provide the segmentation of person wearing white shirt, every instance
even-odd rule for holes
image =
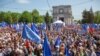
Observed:
[[[98,56],[96,54],[93,46],[91,46],[91,51],[92,49],[91,56]]]

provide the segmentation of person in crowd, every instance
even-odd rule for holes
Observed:
[[[94,33],[90,34],[88,33],[80,34],[75,31],[75,28],[74,30],[70,30],[65,28],[61,28],[63,29],[59,32],[55,31],[51,31],[47,30],[45,31],[48,37],[48,39],[50,43],[50,48],[53,56],[66,56],[66,48],[68,48],[69,55],[72,56],[100,56],[100,36],[97,35],[100,35],[100,34],[96,33],[98,34]],[[41,42],[43,42],[39,44],[29,41],[31,40],[25,40],[21,37],[21,33],[16,32],[14,29],[7,27],[5,28],[0,28],[0,56],[43,56],[43,51],[42,47],[43,49],[42,45],[44,40],[44,36],[41,33],[40,37],[41,35]],[[55,47],[55,40],[58,38],[55,38],[59,36],[61,39],[61,44],[59,46]]]

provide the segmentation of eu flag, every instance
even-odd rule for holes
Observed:
[[[25,29],[26,25],[23,26],[22,37],[23,39],[27,39],[27,38],[26,27]]]
[[[23,32],[22,33],[22,37],[26,39],[28,39],[37,43],[40,43],[41,41],[40,36],[39,38],[39,34],[38,36],[34,31],[30,30],[32,29],[30,28],[26,25],[24,25]]]
[[[46,30],[46,24],[44,23],[42,24],[40,25],[42,26],[40,26],[42,30]]]
[[[59,36],[58,36],[55,42],[55,47],[59,47],[61,43],[61,40]]]
[[[39,35],[39,31],[34,23],[33,25],[32,23],[31,28],[35,33]]]
[[[47,37],[45,33],[44,37],[45,35],[43,46],[43,56],[52,56],[50,48],[50,45]]]
[[[87,31],[87,24],[82,24],[82,29],[86,31]]]
[[[70,56],[69,50],[70,49],[66,48],[66,56]]]

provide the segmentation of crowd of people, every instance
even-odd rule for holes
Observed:
[[[48,37],[48,39],[50,43],[50,49],[52,53],[52,56],[100,56],[100,36],[99,36],[100,34],[96,32],[91,34],[90,33],[80,34],[75,31],[75,29],[63,29],[59,32],[46,30],[47,31],[45,31]],[[43,56],[43,46],[44,36],[41,34],[38,35],[40,36],[42,41],[41,44],[38,44],[27,39],[28,40],[23,39],[21,33],[17,32],[13,29],[9,27],[4,27],[6,28],[0,28],[0,56]],[[55,45],[55,42],[57,38],[60,38],[59,42],[61,43],[59,45]]]

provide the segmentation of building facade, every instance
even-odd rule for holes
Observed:
[[[73,20],[72,14],[71,5],[62,5],[58,6],[53,6],[53,21],[60,20],[66,23],[67,24],[72,24]]]

